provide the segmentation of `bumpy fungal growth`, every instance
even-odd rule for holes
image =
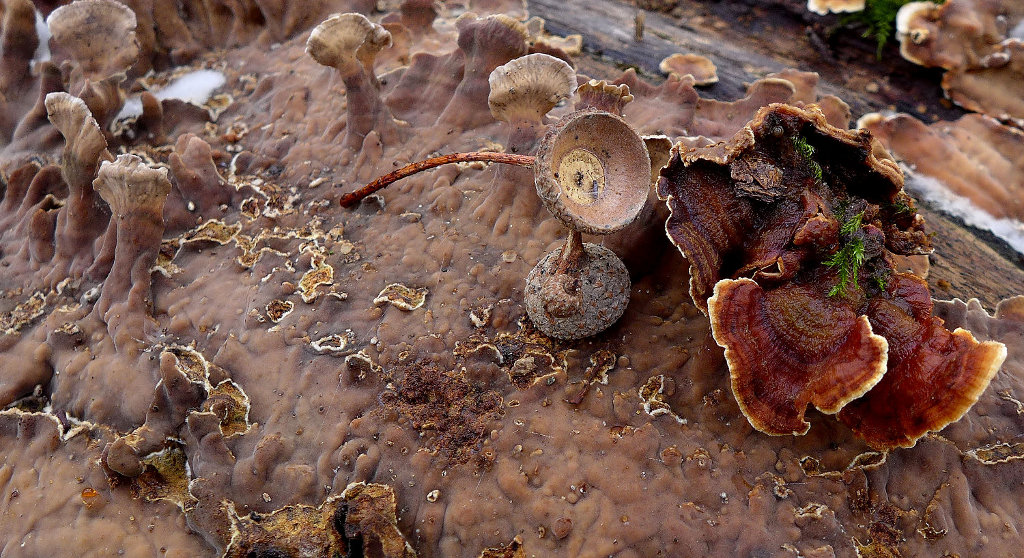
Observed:
[[[119,348],[132,337],[140,337],[149,309],[151,285],[150,270],[154,263],[161,244],[163,229],[163,208],[165,199],[171,188],[165,168],[154,168],[147,165],[137,155],[125,154],[117,157],[113,162],[103,161],[93,186],[111,209],[112,215],[108,231],[112,229],[116,238],[112,266],[103,285],[95,310],[107,324]]]
[[[715,340],[726,349],[733,393],[753,427],[770,434],[804,434],[809,426],[803,415],[809,402],[825,413],[834,413],[875,449],[913,446],[917,439],[962,417],[1001,365],[1006,349],[997,343],[980,343],[967,331],[948,332],[931,313],[930,294],[923,280],[897,271],[891,255],[923,253],[930,249],[911,199],[902,191],[902,176],[892,159],[875,156],[869,133],[847,131],[828,125],[820,111],[773,104],[759,111],[754,119],[729,142],[690,150],[678,147],[659,184],[659,193],[673,211],[665,230],[690,262],[690,288],[695,304],[709,315]]]
[[[64,278],[65,274],[80,276],[93,261],[93,255],[99,248],[93,245],[105,228],[109,215],[93,188],[93,181],[102,162],[113,160],[99,126],[82,100],[63,92],[47,94],[46,103],[48,118],[64,137],[66,145],[61,155],[61,174],[69,190],[68,197],[57,218],[55,275],[54,282]]]
[[[373,69],[377,52],[392,45],[392,35],[380,25],[369,21],[365,16],[357,13],[334,14],[311,31],[305,52],[319,64],[336,69],[345,85],[347,122],[343,142],[344,147],[357,151],[361,148],[365,137],[373,130],[386,141],[393,141],[395,137],[395,123],[380,94],[380,84]]]
[[[592,108],[613,114],[621,117],[625,106],[633,100],[633,96],[630,92],[629,86],[625,84],[614,85],[602,80],[592,79],[578,86],[576,92],[577,98],[576,109]]]

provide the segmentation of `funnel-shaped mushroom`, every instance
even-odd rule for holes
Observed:
[[[545,54],[530,54],[513,60],[495,69],[489,77],[490,91],[488,102],[492,115],[498,120],[508,123],[509,129],[506,151],[514,154],[532,153],[535,149],[537,140],[543,132],[545,115],[557,104],[571,95],[576,83],[575,72],[564,61]],[[512,166],[498,166],[490,187],[474,212],[474,218],[488,223],[493,222],[496,233],[504,233],[513,222],[522,222],[530,227],[527,219],[535,214],[538,204],[531,192],[523,192],[522,185],[530,181],[529,170]]]
[[[354,13],[334,14],[315,28],[307,41],[306,52],[319,64],[337,69],[344,83],[346,91],[346,125],[343,146],[358,152],[366,135],[375,130],[386,141],[394,141],[394,121],[380,96],[380,85],[374,72],[374,59],[380,50],[391,45],[391,34],[381,26],[371,22],[363,15]]]
[[[117,329],[115,321],[126,319],[130,316],[145,316],[148,312],[151,284],[151,270],[159,250],[164,226],[162,217],[164,201],[171,188],[166,169],[149,167],[138,156],[123,153],[112,162],[104,161],[94,182],[95,189],[109,205],[113,214],[109,225],[116,230],[116,242],[112,268],[103,284],[96,308],[110,329]],[[121,345],[121,337],[115,334],[115,344]],[[139,325],[139,320],[131,320],[128,325]],[[138,331],[128,332],[137,335]]]
[[[70,59],[75,61],[86,78],[97,82],[118,73],[127,72],[138,58],[139,49],[135,34],[137,23],[135,13],[125,5],[114,0],[79,0],[57,8],[47,18],[47,24],[51,33],[56,59]]]
[[[91,263],[94,253],[94,243],[106,227],[109,215],[93,188],[93,181],[102,162],[113,160],[101,130],[82,100],[63,92],[48,94],[45,101],[49,119],[65,138],[66,144],[61,156],[61,173],[68,186],[69,194],[65,204],[58,214],[56,238],[56,259],[52,279],[55,283],[68,274],[79,277]]]
[[[457,87],[450,101],[437,120],[438,124],[463,130],[473,129],[491,122],[491,115],[485,109],[490,91],[489,76],[498,66],[527,53],[526,39],[528,35],[522,23],[505,15],[494,15],[478,19],[475,14],[465,13],[455,22],[459,32],[458,46],[465,56],[465,68],[462,80]]]

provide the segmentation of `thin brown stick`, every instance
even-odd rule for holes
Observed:
[[[521,166],[533,166],[535,156],[521,155],[496,152],[467,152],[443,155],[426,159],[406,166],[379,177],[362,188],[342,196],[339,201],[342,207],[351,207],[366,197],[396,181],[416,173],[445,164],[463,162],[478,161],[511,164]]]

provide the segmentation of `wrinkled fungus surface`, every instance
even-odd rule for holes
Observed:
[[[850,107],[817,90],[818,75],[789,69],[752,81],[742,99],[711,99],[684,76],[658,83],[580,53],[591,37],[555,37],[516,0],[366,0],[194,2],[3,1],[0,102],[0,555],[7,556],[627,556],[1000,556],[1017,554],[1024,525],[1020,433],[1024,409],[1023,312],[1016,298],[987,313],[978,302],[932,303],[924,283],[891,267],[887,255],[924,251],[927,244],[895,168],[859,133],[847,131]],[[658,187],[694,189],[703,207],[687,206],[672,192],[669,229],[686,259],[664,237],[668,209],[653,193],[647,161],[629,160],[644,190],[631,207],[641,215],[623,230],[595,239],[626,263],[612,286],[630,296],[617,321],[591,337],[568,342],[543,335],[526,315],[526,276],[567,237],[564,224],[546,210],[528,169],[478,164],[450,165],[407,178],[349,210],[338,206],[340,195],[433,152],[496,151],[533,156],[549,125],[584,105],[607,111],[640,134],[659,169],[670,143],[677,146]],[[728,329],[756,324],[758,343],[774,343],[788,392],[771,391],[747,344],[727,342]],[[196,73],[224,78],[207,100],[162,98],[166,85]],[[345,54],[311,34],[337,13],[361,35]],[[863,268],[821,265],[854,239],[863,243]],[[498,67],[517,74],[493,111],[489,78]],[[523,67],[556,79],[518,101]],[[759,404],[776,414],[755,426],[807,435],[765,436],[745,418]],[[998,342],[1008,348],[1003,370],[991,378],[964,372],[996,363]],[[743,368],[750,379],[737,391],[729,375]],[[136,94],[141,113],[117,115]],[[53,37],[36,35],[36,19],[49,22]],[[937,258],[930,279],[957,262]],[[53,58],[32,61],[41,39]],[[702,312],[717,306],[743,306],[733,314]],[[306,52],[333,53],[326,68]],[[846,268],[846,291],[829,297]],[[737,79],[718,58],[722,81]],[[885,374],[875,383],[885,345]],[[804,405],[839,414],[838,422]]]

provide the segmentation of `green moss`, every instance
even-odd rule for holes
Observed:
[[[866,0],[864,10],[842,15],[839,20],[839,26],[861,25],[865,27],[862,37],[875,39],[876,44],[876,57],[880,60],[885,46],[894,34],[895,20],[900,7],[914,0]],[[940,5],[944,0],[931,0]]]
[[[833,297],[846,292],[852,286],[857,289],[859,272],[865,261],[863,240],[854,234],[862,227],[863,211],[847,219],[840,227],[840,233],[846,240],[842,247],[829,258],[822,263],[830,268],[837,268],[838,279],[836,284],[827,295]]]
[[[822,168],[813,158],[815,151],[814,146],[810,144],[806,138],[802,136],[797,136],[793,138],[794,146],[797,151],[808,163],[812,167],[812,172],[817,182],[822,182]]]

